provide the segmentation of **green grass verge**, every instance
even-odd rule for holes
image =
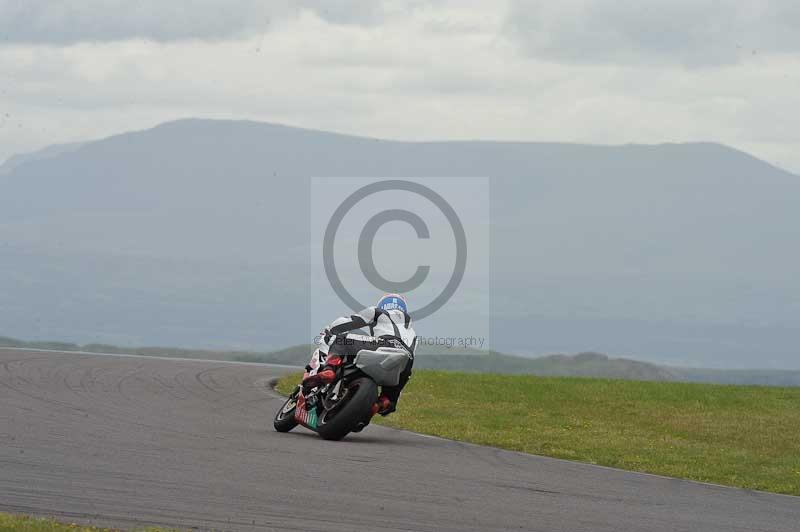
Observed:
[[[476,374],[417,370],[402,396],[399,412],[375,422],[441,437],[536,454],[682,478],[800,496],[800,388],[788,388],[632,381],[603,379]],[[277,390],[289,394],[301,377],[295,374],[282,378]]]
[[[51,518],[31,517],[32,516],[10,514],[0,512],[0,532],[10,531],[23,532],[110,532],[118,529],[102,528],[98,527],[81,525],[76,523],[65,523],[57,521]],[[153,528],[141,528],[136,530],[140,532],[167,532],[167,529]]]

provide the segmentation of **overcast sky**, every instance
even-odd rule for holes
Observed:
[[[607,144],[714,140],[736,147],[800,174],[800,3],[796,0],[673,0],[624,3],[607,0],[382,2],[347,0],[256,1],[70,0],[0,0],[0,159],[55,143],[96,138],[184,117],[242,118],[397,139],[501,139],[584,142]]]

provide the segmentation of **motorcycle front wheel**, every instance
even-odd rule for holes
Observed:
[[[299,390],[295,390],[275,415],[273,423],[275,430],[279,432],[288,432],[298,425],[298,424],[294,417],[297,404],[297,399]]]
[[[340,440],[353,430],[362,421],[368,418],[371,409],[377,398],[378,387],[372,379],[363,377],[354,380],[347,385],[346,391],[339,400],[332,404],[327,404],[318,420],[317,431],[320,436],[327,440]]]

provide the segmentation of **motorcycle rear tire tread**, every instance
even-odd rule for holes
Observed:
[[[322,424],[317,426],[317,432],[325,440],[341,440],[357,426],[370,411],[377,398],[378,386],[371,378],[363,377],[355,380],[352,384],[358,383],[358,389],[353,397],[349,400],[329,423]]]

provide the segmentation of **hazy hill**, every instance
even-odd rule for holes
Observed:
[[[124,344],[157,343],[231,349],[264,349],[305,341],[308,327],[308,201],[310,176],[487,176],[491,178],[492,349],[530,354],[595,350],[672,364],[723,367],[800,368],[796,339],[800,330],[800,249],[797,245],[799,178],[738,151],[714,143],[610,146],[508,142],[399,142],[355,137],[253,122],[183,120],[4,165],[0,178],[0,317],[3,329],[19,336]]]
[[[414,368],[458,371],[463,372],[485,372],[511,374],[531,374],[543,376],[573,376],[652,381],[675,381],[774,386],[800,386],[800,371],[770,370],[734,370],[676,367],[664,366],[630,359],[609,357],[603,354],[587,352],[574,355],[552,355],[532,358],[466,349],[422,346],[417,352]],[[136,354],[146,356],[211,359],[288,365],[301,367],[307,364],[313,346],[308,345],[297,345],[269,352],[258,352],[192,349],[169,347],[125,347],[103,344],[79,344],[56,341],[26,341],[0,336],[0,347],[15,347],[110,354]]]
[[[0,167],[0,175],[10,173],[15,169],[25,163],[36,160],[40,160],[78,149],[84,143],[66,143],[64,144],[58,144],[46,147],[40,150],[23,154],[17,154],[12,156],[3,163]]]
[[[668,368],[634,360],[611,358],[605,355],[596,353],[583,353],[575,355],[554,355],[532,358],[508,355],[500,353],[438,348],[433,349],[422,346],[417,352],[414,367],[418,369],[431,369],[476,372],[492,372],[514,374],[523,374],[600,377],[659,381],[666,380],[676,380],[677,375]],[[263,354],[236,355],[236,360],[304,366],[309,361],[310,346],[299,345]]]

